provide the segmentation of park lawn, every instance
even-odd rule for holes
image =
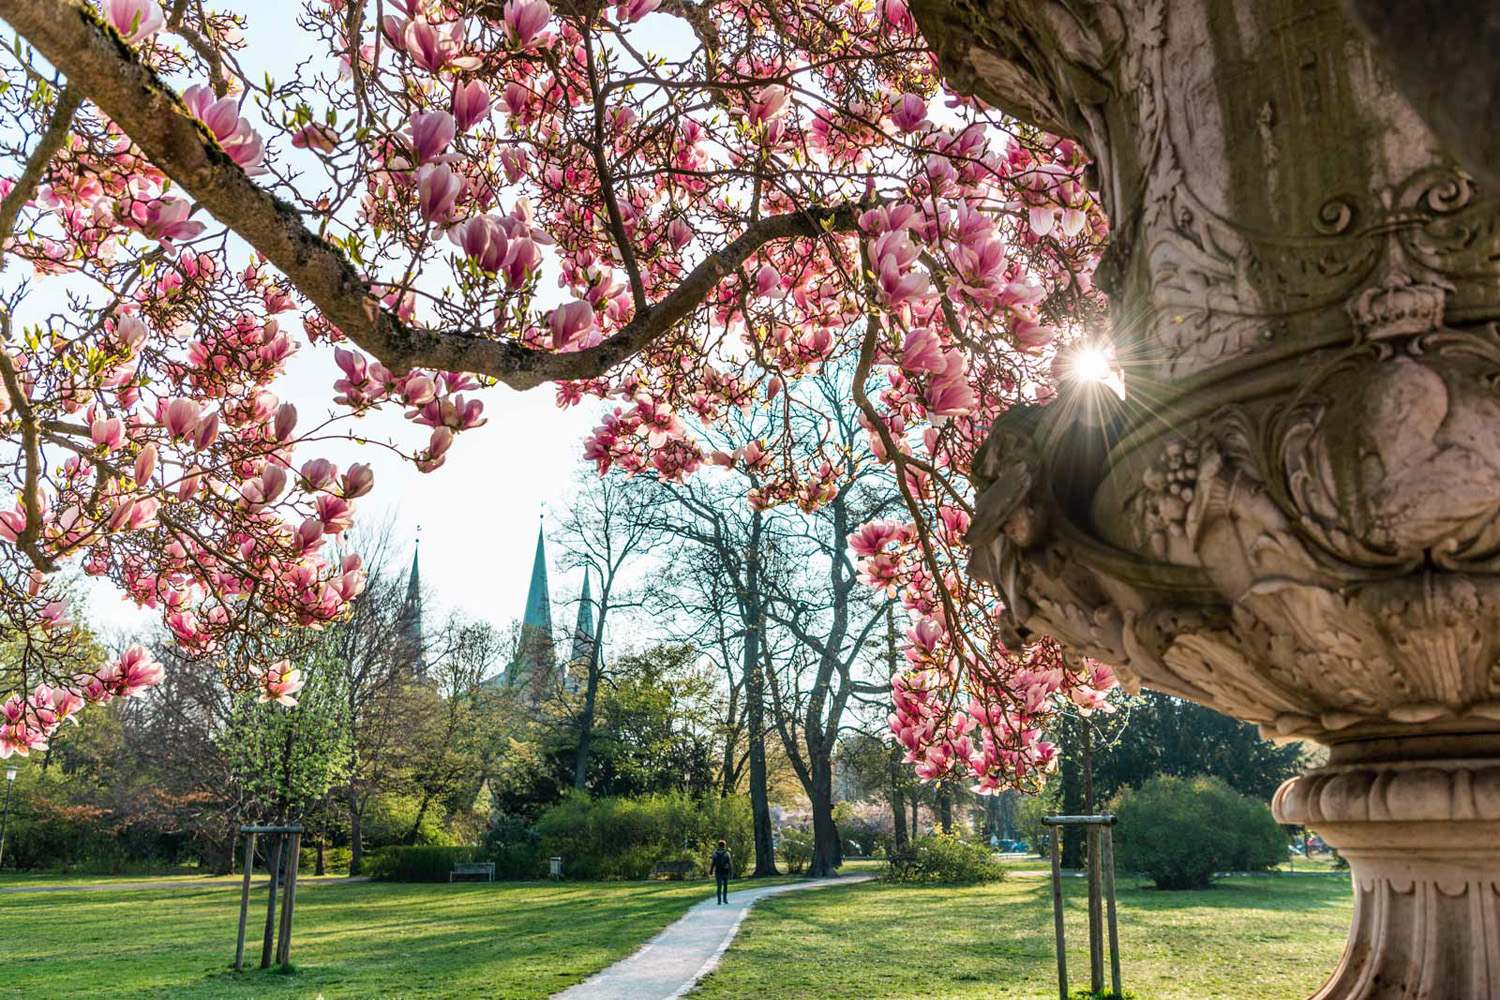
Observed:
[[[0,877],[0,890],[11,888],[46,888],[63,887],[130,886],[137,883],[146,884],[171,883],[198,886],[241,885],[242,874],[212,875],[200,873],[176,873],[156,875],[125,875],[63,874],[52,872],[18,873],[12,872]],[[314,882],[348,878],[343,874],[330,874],[323,876],[313,876],[304,871],[298,874],[299,886]],[[253,878],[258,881],[266,879],[268,875],[257,867]]]
[[[696,902],[712,895],[711,882],[663,883],[342,884],[299,887],[292,955],[295,974],[231,970],[240,895],[224,884],[155,891],[0,894],[0,998],[7,1000],[59,1000],[106,997],[117,1000],[260,1000],[264,998],[366,1000],[540,1000],[626,956]],[[247,967],[258,966],[266,894],[263,889],[252,892],[251,930],[247,935]]]
[[[914,888],[875,882],[779,896],[763,901],[751,913],[733,947],[692,1000],[738,1000],[760,996],[788,1000],[1055,1000],[1057,989],[1049,879],[1014,877],[993,886]],[[1269,875],[1226,879],[1209,891],[1159,892],[1134,879],[1123,879],[1118,888],[1123,987],[1141,1000],[1285,1000],[1312,994],[1336,966],[1348,930],[1352,903],[1348,879]],[[1084,883],[1067,882],[1066,918],[1072,986],[1088,986]]]

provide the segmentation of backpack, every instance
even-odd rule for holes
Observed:
[[[725,849],[721,848],[716,850],[712,858],[711,867],[715,874],[730,874],[732,867],[732,863],[730,853]]]

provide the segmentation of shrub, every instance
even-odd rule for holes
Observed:
[[[375,850],[367,859],[367,873],[375,879],[409,882],[447,882],[455,865],[486,860],[481,848],[422,845],[385,847]]]
[[[888,804],[883,802],[863,802],[849,803],[841,802],[835,806],[834,817],[841,841],[841,847],[845,857],[868,857],[883,856],[893,839],[894,825],[892,813]]]
[[[324,847],[324,865],[326,873],[333,874],[347,873],[350,864],[351,850],[347,847]],[[307,846],[305,840],[300,852],[299,869],[302,874],[312,874],[316,869],[317,845]]]
[[[1228,870],[1261,871],[1285,859],[1287,838],[1266,804],[1237,793],[1220,779],[1203,777],[1188,779],[1163,776],[1150,780],[1137,789],[1125,788],[1113,799],[1112,808],[1119,821],[1113,832],[1118,867],[1147,874],[1160,889],[1208,888],[1215,872]]]
[[[995,860],[987,847],[965,841],[951,835],[935,834],[916,839],[906,850],[891,854],[885,878],[889,881],[912,884],[982,884],[1003,880],[1005,873],[1003,867]]]
[[[814,851],[811,836],[792,828],[785,828],[781,831],[777,847],[788,874],[797,875],[805,871],[812,859]]]
[[[549,870],[547,853],[542,845],[540,833],[518,816],[501,816],[492,823],[484,839],[485,857],[496,864],[496,877],[511,879],[534,879],[546,876]]]
[[[658,861],[693,861],[703,874],[718,839],[726,840],[738,868],[745,865],[751,853],[752,835],[748,798],[711,796],[700,799],[677,793],[628,798],[597,798],[575,793],[543,814],[535,825],[543,857],[562,856],[566,876],[590,879],[640,879],[648,877]]]

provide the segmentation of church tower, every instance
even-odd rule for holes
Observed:
[[[539,528],[531,580],[515,658],[506,669],[504,683],[506,687],[526,687],[535,695],[541,694],[545,685],[555,674],[556,664],[543,530]]]
[[[418,680],[425,680],[427,672],[422,624],[422,603],[419,564],[420,527],[418,527],[418,537],[414,545],[413,559],[410,568],[404,602],[396,626],[396,641],[399,648],[398,655],[408,665],[411,677]]]

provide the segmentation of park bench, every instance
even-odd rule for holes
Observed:
[[[484,876],[487,881],[494,881],[495,864],[491,862],[479,862],[477,863],[463,863],[455,865],[450,874],[450,883],[460,876]]]
[[[693,876],[696,870],[696,864],[691,861],[658,861],[652,870],[651,877],[662,877],[675,880],[680,880]]]

